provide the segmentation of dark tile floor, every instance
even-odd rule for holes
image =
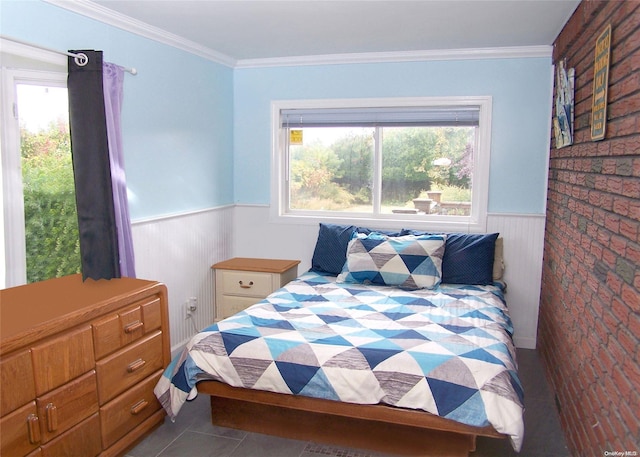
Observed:
[[[352,457],[393,457],[388,455],[364,450],[339,448],[335,446],[286,439],[213,426],[210,421],[208,396],[201,395],[193,401],[185,404],[174,424],[168,420],[126,454],[127,457],[291,457],[315,457],[319,456]],[[518,349],[519,372],[525,392],[525,435],[523,447],[519,454],[515,453],[507,441],[480,437],[477,441],[477,449],[471,457],[503,457],[513,456],[528,457],[569,456],[559,422],[552,393],[547,384],[537,352],[533,350]]]

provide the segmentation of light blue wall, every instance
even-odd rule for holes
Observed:
[[[104,50],[105,60],[139,69],[138,76],[126,76],[123,121],[125,155],[132,219],[139,219],[218,206],[235,202],[243,204],[270,204],[271,131],[270,106],[272,100],[334,98],[485,95],[493,96],[493,116],[489,212],[544,214],[552,82],[551,58],[477,60],[232,69],[39,1],[1,1],[0,33],[58,49],[91,48]]]
[[[59,50],[76,49],[103,49],[105,60],[138,70],[138,76],[126,75],[123,114],[123,137],[131,215],[134,220],[219,206],[233,203],[233,121],[233,70],[227,67],[48,4],[40,1],[12,1],[0,0],[0,30],[2,34]]]
[[[544,214],[549,130],[550,126],[552,79],[550,58],[534,58],[339,65],[237,69],[235,73],[234,96],[234,194],[237,204],[270,204],[271,107],[271,100],[303,99],[435,96],[469,96],[493,96],[492,141],[490,176],[489,211],[499,213]]]

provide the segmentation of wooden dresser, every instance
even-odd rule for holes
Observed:
[[[165,414],[152,392],[163,368],[170,363],[170,346],[166,286],[157,282],[127,278],[82,282],[81,275],[73,275],[0,291],[0,454],[4,456],[116,456],[121,454],[155,426],[163,422]]]
[[[256,258],[245,258],[237,257],[211,265],[215,272],[215,309],[217,321],[226,318],[256,303],[287,283],[296,278],[299,260],[266,259]]]

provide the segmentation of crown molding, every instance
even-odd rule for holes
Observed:
[[[529,58],[552,57],[553,46],[523,46],[518,47],[475,48],[392,52],[360,53],[302,56],[291,57],[256,59],[244,59],[236,61],[235,68],[252,68],[290,66],[377,63],[390,63],[428,61],[465,60],[497,59],[512,58]]]
[[[229,56],[112,10],[88,0],[42,0],[48,3],[147,38],[185,51],[232,68],[250,68],[296,66],[326,65],[431,61],[518,58],[529,58],[552,57],[553,46],[536,46],[427,50],[390,52],[352,53],[252,59],[235,59]]]
[[[161,29],[119,13],[88,0],[42,0],[47,3],[90,18],[138,35],[185,51],[204,58],[230,67],[234,67],[236,63],[236,59]]]

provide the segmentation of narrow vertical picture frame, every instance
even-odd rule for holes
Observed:
[[[566,58],[557,63],[556,76],[556,86],[555,115],[553,121],[556,148],[561,148],[573,144],[574,105],[574,92],[575,68],[567,69]]]
[[[607,109],[608,84],[610,60],[611,40],[612,31],[611,24],[609,24],[599,36],[596,41],[595,48],[594,69],[593,92],[591,123],[591,137],[592,141],[598,141],[604,139],[606,131]]]

